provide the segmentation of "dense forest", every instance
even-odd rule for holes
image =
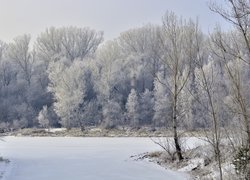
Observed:
[[[26,34],[17,37],[10,43],[0,42],[0,120],[2,129],[34,127],[72,127],[101,126],[107,128],[113,128],[117,126],[126,126],[137,128],[144,126],[191,130],[202,129],[212,129],[217,137],[219,127],[236,130],[242,139],[242,143],[250,144],[250,94],[249,90],[250,70],[250,51],[249,16],[250,4],[245,1],[234,1],[228,0],[227,7],[221,7],[214,4],[210,5],[211,10],[219,14],[235,27],[227,32],[222,32],[218,26],[209,34],[202,32],[197,21],[183,19],[168,11],[162,18],[162,24],[158,25],[149,24],[122,32],[118,38],[104,42],[103,33],[87,27],[64,27],[60,28],[50,27],[40,34],[35,41],[31,43],[31,36]]]

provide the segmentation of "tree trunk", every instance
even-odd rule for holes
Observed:
[[[180,144],[178,135],[177,130],[177,86],[175,92],[174,96],[174,100],[173,113],[173,126],[174,140],[176,151],[177,156],[179,161],[183,160],[182,152]]]
[[[246,111],[242,112],[244,113],[244,118],[246,130],[247,136],[247,147],[250,148],[250,130],[249,121],[246,110],[244,109]]]

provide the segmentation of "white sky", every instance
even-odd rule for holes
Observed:
[[[148,23],[159,24],[161,23],[161,18],[167,10],[173,12],[186,18],[192,17],[193,18],[199,17],[200,25],[205,32],[212,31],[216,23],[220,23],[225,30],[229,27],[219,16],[211,12],[210,11],[207,5],[208,0],[0,0],[0,39],[8,42],[17,36],[26,33],[31,34],[34,40],[40,32],[44,31],[46,27],[55,26],[55,27],[68,26],[72,25],[82,27],[88,26],[94,29],[104,31],[105,40],[119,36],[120,33],[131,28],[141,26]],[[217,3],[223,0],[216,0]]]

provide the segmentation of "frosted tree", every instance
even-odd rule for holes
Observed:
[[[174,140],[175,147],[178,160],[182,160],[183,158],[180,142],[180,139],[178,131],[179,123],[182,117],[180,113],[184,112],[183,111],[181,103],[182,103],[181,95],[190,77],[191,67],[192,62],[196,56],[194,44],[194,30],[197,25],[191,21],[187,22],[183,21],[177,17],[174,13],[166,13],[163,18],[162,35],[162,40],[161,42],[163,55],[161,59],[165,66],[168,73],[166,77],[167,77],[167,83],[165,84],[168,88],[170,94],[172,105],[172,117],[171,115]]]
[[[15,80],[15,84],[11,87],[12,91],[16,91],[16,94],[13,93],[9,98],[14,98],[19,99],[12,105],[15,105],[16,109],[21,116],[17,116],[12,119],[20,119],[22,118],[28,120],[28,126],[38,125],[37,118],[36,118],[39,112],[42,108],[44,104],[49,104],[49,96],[46,96],[46,88],[47,84],[43,86],[43,82],[39,79],[39,75],[41,71],[38,71],[38,63],[36,53],[30,45],[30,41],[31,37],[28,35],[23,35],[15,38],[13,42],[12,42],[7,45],[7,50],[6,57],[7,61],[3,64],[3,74],[4,82],[7,86],[11,85],[10,80],[11,79]],[[11,65],[11,71],[8,71],[6,68]],[[22,108],[26,106],[28,108]],[[20,112],[22,110],[25,112]],[[26,105],[22,104],[25,103]]]
[[[12,67],[14,66],[13,62],[9,61],[4,55],[6,52],[7,51],[1,48],[3,47],[0,47],[0,54],[1,52],[0,57],[0,86],[4,88],[4,87],[7,88],[11,83],[11,82],[15,80],[16,68]]]
[[[28,106],[27,94],[28,84],[25,78],[23,69],[20,66],[16,60],[22,60],[18,56],[27,50],[25,50],[21,50],[20,46],[23,45],[25,49],[27,46],[22,41],[18,46],[15,41],[11,45],[13,49],[11,50],[9,46],[5,42],[0,41],[0,95],[1,99],[0,106],[0,121],[4,122],[8,122],[14,125],[14,120],[20,122],[20,127],[24,127],[33,126],[33,121],[36,117],[34,110],[31,106],[31,104]],[[19,59],[10,59],[10,54],[14,56]],[[12,52],[12,50],[16,50],[16,52]],[[21,123],[25,123],[22,126]]]
[[[56,76],[67,76],[65,74],[74,61],[88,61],[89,58],[93,56],[99,45],[103,40],[103,33],[94,30],[87,27],[80,28],[78,27],[64,27],[58,28],[52,27],[47,29],[39,35],[35,43],[35,49],[37,53],[37,62],[35,68],[37,74],[33,79],[37,80],[33,86],[41,86],[42,90],[47,90],[47,86],[52,87],[58,84],[68,84],[68,82],[64,83],[62,79],[66,79],[70,77],[61,78]],[[43,103],[50,105],[54,102],[51,98],[53,91],[49,91],[49,93],[45,91],[38,91],[32,88],[31,90],[34,94],[38,92],[44,97],[45,95],[47,98],[47,103]],[[75,111],[74,116],[78,113],[77,117],[70,117],[75,121],[76,119],[83,120],[79,116],[84,112],[80,111],[72,110]],[[95,94],[90,92],[89,90],[86,95],[87,101],[91,99]],[[86,76],[87,82],[87,89],[90,89],[89,86],[90,82],[92,79]],[[60,61],[57,68],[53,69],[52,66]],[[84,109],[83,106],[88,104],[84,103],[80,108],[80,109]],[[55,100],[59,98],[58,96],[54,96]],[[78,123],[82,125],[85,124],[79,121]],[[66,119],[60,116],[58,116],[65,120]],[[57,102],[54,103],[56,106]],[[57,106],[54,107],[57,109]],[[79,79],[79,83],[81,82]],[[60,70],[57,72],[55,71]]]
[[[47,65],[51,61],[55,61],[60,60],[63,56],[72,61],[76,59],[82,60],[88,56],[93,55],[99,45],[103,40],[103,32],[97,32],[89,28],[66,27],[58,28],[52,27],[47,29],[42,33],[40,35],[37,39],[36,45],[36,49],[38,53],[38,57],[43,60],[44,60]]]
[[[130,122],[130,125],[133,127],[138,127],[139,125],[139,106],[138,97],[136,91],[133,89],[131,89],[131,91],[128,97],[126,105],[127,115]]]
[[[225,63],[225,69],[227,73],[231,88],[230,90],[230,94],[237,108],[233,110],[237,110],[236,114],[241,114],[240,118],[244,128],[246,138],[245,143],[248,148],[250,147],[250,129],[249,106],[249,102],[246,100],[249,95],[246,92],[245,88],[242,82],[242,74],[239,72],[244,71],[244,66],[250,66],[250,49],[249,26],[249,15],[250,5],[249,1],[245,0],[226,0],[226,5],[222,6],[214,2],[210,4],[210,9],[214,12],[220,15],[227,21],[232,24],[234,28],[234,32],[229,35],[225,37],[221,31],[217,30],[216,34],[212,40],[215,47],[213,51],[221,61]],[[240,64],[241,66],[238,66],[239,61],[242,61]],[[234,64],[230,67],[229,64]],[[242,62],[244,64],[242,67]]]
[[[35,46],[37,53],[39,59],[43,60],[46,65],[47,66],[48,66],[50,61],[58,60],[63,56],[62,49],[61,40],[62,42],[62,33],[58,31],[59,30],[54,27],[50,27],[52,28],[48,28],[43,32],[39,35],[35,43]]]
[[[197,48],[197,57],[196,62],[197,66],[195,70],[195,73],[198,92],[197,102],[200,102],[202,116],[201,116],[210,130],[209,132],[204,132],[206,139],[210,144],[213,148],[215,159],[218,164],[220,179],[224,178],[223,177],[222,166],[222,157],[221,148],[222,150],[221,143],[222,143],[221,136],[221,128],[220,128],[223,124],[224,120],[228,117],[224,108],[224,100],[227,95],[227,89],[225,83],[225,75],[223,65],[219,59],[212,53],[208,55],[206,51],[206,45],[204,40],[201,35],[201,33],[197,27],[195,33],[196,34],[195,39]]]
[[[157,78],[155,78],[154,85],[154,101],[155,99],[154,106],[154,111],[153,122],[154,126],[159,127],[160,126],[170,127],[171,125],[171,121],[168,117],[172,116],[171,115],[171,102],[168,96],[168,93],[166,85],[164,84],[165,80],[162,73],[158,73]]]
[[[140,120],[142,124],[152,124],[153,117],[154,113],[154,102],[153,93],[147,89],[146,89],[141,96],[140,101]]]
[[[62,44],[63,52],[67,58],[71,60],[72,61],[76,59],[78,59],[82,60],[88,56],[90,56],[94,54],[96,50],[99,45],[103,40],[103,32],[97,32],[87,27],[83,28],[71,27],[62,27],[64,28],[59,28],[58,31],[62,33]]]
[[[132,88],[136,89],[138,93],[144,92],[146,88],[152,91],[153,89],[153,84],[154,78],[160,66],[160,62],[159,58],[161,51],[159,47],[159,33],[161,29],[160,26],[155,26],[150,24],[138,28],[134,28],[126,31],[121,34],[118,39],[118,42],[121,47],[123,53],[125,57],[124,57],[126,65],[126,69],[128,69],[132,86]],[[133,88],[133,84],[137,86]],[[133,82],[136,81],[136,84]]]
[[[31,52],[30,53],[29,46],[31,37],[28,35],[24,35],[15,38],[13,43],[10,43],[8,47],[9,52],[8,54],[9,58],[13,60],[18,66],[23,74],[25,80],[26,80],[29,86],[31,84],[31,80],[33,68],[33,64],[35,59],[35,54]]]
[[[113,93],[114,92],[117,81],[121,81],[121,79],[117,79],[121,76],[120,75],[124,73],[121,69],[122,68],[121,53],[120,49],[116,41],[110,41],[103,45],[97,52],[97,56],[94,62],[95,66],[94,72],[95,80],[95,89],[98,93],[98,95],[101,101],[107,101],[111,99],[112,99]]]
[[[49,116],[47,106],[43,106],[43,108],[39,113],[37,119],[38,117],[38,121],[41,127],[46,128],[50,127],[49,126],[49,122],[50,124],[49,120]]]
[[[227,21],[232,24],[236,31],[228,36],[227,38],[235,40],[233,45],[239,45],[237,46],[233,46],[236,48],[232,48],[232,46],[225,46],[225,40],[223,44],[218,44],[216,45],[220,45],[216,47],[220,48],[227,47],[224,50],[225,53],[228,53],[235,58],[237,58],[237,57],[248,65],[250,65],[250,59],[242,56],[239,53],[239,51],[243,51],[249,55],[246,56],[249,56],[250,52],[250,48],[249,27],[249,20],[250,2],[247,0],[225,0],[225,6],[223,6],[216,2],[215,1],[210,3],[210,10],[218,14]],[[236,36],[240,37],[240,39],[235,37]]]
[[[87,126],[93,125],[91,126],[98,124],[100,122],[101,118],[100,105],[99,105],[97,100],[94,99],[84,103],[84,105],[82,109],[81,116],[83,122],[84,120],[84,125],[89,125]]]
[[[120,106],[119,103],[118,103],[114,101],[110,100],[103,106],[102,117],[103,115],[103,120],[102,125],[106,128],[113,128],[121,122],[122,115],[122,111]]]
[[[121,106],[122,102],[126,100],[127,89],[128,85],[127,80],[127,69],[124,69],[124,64],[121,50],[116,40],[112,41],[109,41],[98,50],[96,58],[94,61],[93,75],[94,79],[93,84],[94,82],[94,89],[97,93],[97,98],[102,108],[103,120],[103,126],[108,128],[113,127],[123,122],[122,114],[123,114],[122,110],[124,106]],[[115,112],[114,116],[110,113]],[[107,117],[111,117],[110,121]],[[111,104],[115,105],[113,108]],[[119,119],[117,117],[119,113]]]
[[[51,63],[48,71],[49,75],[50,82],[49,87],[49,91],[54,94],[55,101],[54,105],[56,114],[61,118],[61,122],[63,126],[69,128],[77,125],[82,126],[83,124],[80,117],[81,113],[81,106],[84,102],[85,95],[86,91],[85,86],[85,73],[83,64],[79,61],[75,61],[70,67],[65,66],[63,63],[59,62],[55,63]]]
[[[207,64],[203,65],[204,62],[201,62],[205,59],[199,58],[200,65],[196,70],[196,74],[199,85],[199,91],[201,92],[199,96],[199,100],[202,106],[203,106],[202,111],[204,113],[202,117],[211,129],[211,134],[209,133],[205,133],[207,140],[212,146],[214,150],[214,154],[216,159],[217,160],[220,172],[220,179],[222,179],[221,153],[220,148],[221,143],[220,122],[220,118],[219,114],[222,112],[221,109],[222,105],[219,101],[223,100],[223,96],[219,96],[219,87],[217,83],[215,82],[220,78],[216,79],[215,78],[215,77],[219,77],[218,71],[215,70],[213,61],[211,61]]]

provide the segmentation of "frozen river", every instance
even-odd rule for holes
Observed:
[[[1,179],[8,180],[181,180],[186,179],[186,175],[167,170],[166,170],[155,164],[145,161],[134,161],[129,156],[155,150],[159,150],[159,147],[152,142],[149,138],[85,138],[63,137],[5,137],[4,142],[0,142],[0,152],[2,156],[11,160],[4,177]]]

